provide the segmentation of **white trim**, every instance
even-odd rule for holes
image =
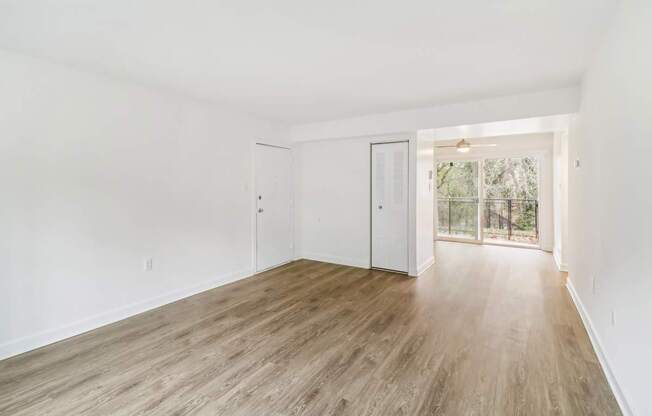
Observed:
[[[407,220],[408,256],[407,270],[405,272],[410,276],[418,276],[417,255],[417,209],[418,205],[417,198],[417,176],[418,162],[417,163],[418,141],[415,135],[408,140],[408,216]]]
[[[539,250],[546,252],[549,252],[549,250],[544,249],[539,245],[535,245],[524,243],[505,241],[496,240],[494,241],[488,240],[480,243],[484,245],[495,246],[508,247],[528,249]]]
[[[251,195],[251,204],[250,208],[251,216],[251,261],[250,266],[251,270],[256,270],[257,264],[257,200],[256,177],[256,150],[258,145],[256,141],[251,141],[251,167],[250,171],[251,177],[251,184],[250,189]]]
[[[248,269],[224,274],[208,281],[184,288],[176,290],[142,301],[137,302],[110,310],[54,329],[47,330],[0,344],[0,360],[20,354],[72,337],[127,318],[191,296],[230,283],[252,276],[252,270]]]
[[[534,245],[522,243],[514,242],[504,242],[488,240],[482,241],[482,242],[475,240],[459,238],[437,237],[434,241],[439,241],[460,243],[467,244],[494,246],[506,247],[527,249],[538,250],[546,252],[551,251],[542,248],[538,245]]]
[[[553,257],[556,265],[559,270],[560,271],[564,272],[568,272],[567,264],[561,262],[561,257],[558,251],[559,250],[553,250]]]
[[[434,265],[435,260],[434,256],[431,256],[431,257],[427,259],[423,262],[417,267],[416,276],[419,276],[433,265]]]
[[[616,378],[611,368],[610,362],[602,345],[602,343],[580,298],[573,285],[572,280],[568,277],[566,286],[572,300],[580,316],[588,335],[608,382],[624,416],[635,416],[626,398],[618,383]]]
[[[438,241],[455,242],[469,244],[481,245],[483,244],[481,241],[469,238],[470,239],[461,238],[449,237],[441,236],[437,236],[435,240],[433,241]]]
[[[304,259],[330,263],[348,266],[361,268],[368,269],[370,268],[370,264],[368,259],[360,259],[348,258],[319,253],[309,252],[305,252],[298,258]]]

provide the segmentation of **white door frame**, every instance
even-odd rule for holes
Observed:
[[[407,179],[408,183],[407,190],[407,194],[408,214],[406,218],[406,226],[408,242],[406,251],[407,261],[407,271],[387,270],[395,273],[408,275],[410,268],[410,210],[413,209],[410,199],[410,172],[410,140],[406,139],[401,139],[399,140],[388,140],[384,141],[370,142],[369,153],[369,187],[369,207],[370,219],[369,262],[369,268],[376,270],[386,270],[385,269],[373,267],[373,209],[374,205],[373,198],[373,146],[376,145],[402,143],[406,143],[408,148]]]
[[[257,164],[256,153],[257,146],[266,146],[289,150],[292,165],[290,170],[294,173],[294,153],[291,147],[258,140],[253,142],[251,146],[252,163],[251,176],[252,185],[251,188],[251,199],[252,253],[252,261],[251,266],[252,274],[256,274],[294,261],[296,256],[295,231],[295,192],[294,175],[292,175],[292,182],[290,187],[291,195],[291,201],[290,212],[291,216],[292,258],[288,261],[264,270],[258,270],[257,263],[257,257],[258,253],[257,246],[258,242],[257,217],[257,200],[258,190],[256,187],[256,168]]]

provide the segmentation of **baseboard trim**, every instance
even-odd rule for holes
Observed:
[[[418,276],[420,275],[428,269],[434,264],[435,260],[434,256],[432,256],[423,262],[417,267],[417,271],[416,275]]]
[[[348,266],[369,269],[370,267],[368,260],[364,260],[347,258],[325,254],[310,252],[304,252],[300,257],[304,259],[325,262]]]
[[[8,358],[43,347],[130,317],[165,305],[217,287],[240,280],[253,275],[253,270],[243,270],[225,274],[205,282],[173,291],[142,301],[134,303],[105,312],[57,328],[44,331],[0,344],[0,360]]]
[[[611,368],[611,366],[604,350],[599,336],[595,330],[591,320],[578,294],[575,289],[571,279],[568,277],[566,286],[572,300],[579,314],[601,366],[606,376],[608,382],[624,416],[634,416],[634,414]]]
[[[568,270],[566,263],[562,263],[560,257],[559,253],[555,250],[553,250],[552,255],[553,253],[553,258],[558,269],[563,272],[567,272]]]

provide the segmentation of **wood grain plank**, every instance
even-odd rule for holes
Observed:
[[[417,279],[386,272],[301,260],[22,355],[0,362],[0,415],[343,415],[599,415],[621,415],[581,322],[563,286],[566,276],[556,271],[551,255],[533,250],[437,242],[437,264]]]

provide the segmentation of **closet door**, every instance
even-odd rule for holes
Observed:
[[[371,264],[372,268],[378,268],[404,272],[408,272],[408,226],[409,222],[408,203],[408,142],[396,142],[371,144]]]

